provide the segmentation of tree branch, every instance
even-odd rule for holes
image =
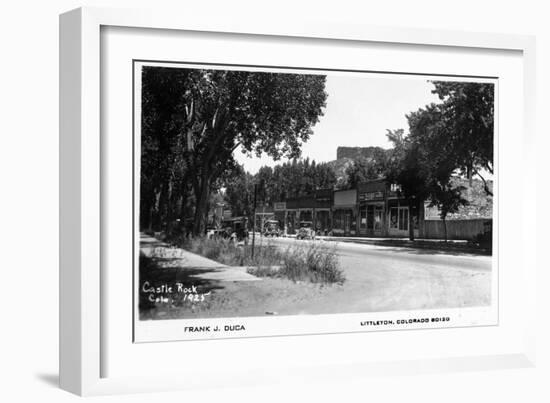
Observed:
[[[484,189],[487,195],[492,196],[493,196],[493,192],[489,189],[488,184],[484,177],[476,170],[475,169],[475,174],[479,176],[481,179],[484,185]]]

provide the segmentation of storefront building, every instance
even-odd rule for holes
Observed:
[[[332,226],[332,214],[331,210],[333,201],[333,189],[320,189],[315,192],[315,205],[313,221],[314,227],[317,233],[321,235],[327,235],[330,233]]]
[[[286,202],[282,201],[284,202],[275,202],[273,205],[274,215],[274,219],[278,221],[278,225],[280,230],[284,232],[285,226],[287,222]]]
[[[420,233],[420,228],[424,220],[424,201],[413,200],[409,202],[402,198],[398,197],[397,192],[390,189],[388,192],[387,204],[388,218],[388,236],[401,237],[407,237],[410,233],[409,225],[411,225],[411,217],[415,237],[419,237]]]
[[[415,200],[409,201],[400,196],[399,189],[394,185],[390,185],[385,180],[381,179],[360,183],[356,189],[340,190],[325,189],[317,190],[314,194],[296,198],[292,198],[274,204],[275,217],[280,223],[286,234],[295,234],[303,222],[310,223],[319,235],[350,236],[381,237],[408,237],[411,217],[415,237],[419,237],[424,220],[424,202]]]
[[[253,227],[255,231],[263,233],[265,226],[266,222],[275,218],[275,214],[273,206],[265,204],[259,204],[256,209],[254,218]]]
[[[385,180],[381,179],[358,184],[358,202],[359,216],[358,231],[360,235],[376,237],[378,236],[389,237],[409,237],[409,225],[411,225],[411,217],[415,237],[418,237],[420,232],[420,225],[423,218],[423,202],[420,203],[415,200],[408,201],[400,195],[398,186],[389,184]]]
[[[313,222],[314,211],[315,205],[315,199],[312,195],[310,196],[306,196],[298,198],[298,213],[297,215],[299,223],[304,222]]]
[[[334,191],[333,196],[332,218],[333,222],[332,230],[332,234],[338,236],[353,236],[357,234],[357,189],[351,189],[347,190]]]
[[[280,208],[284,203],[285,211],[286,234],[295,234],[300,227],[301,223],[307,222],[320,234],[328,234],[332,225],[332,219],[331,210],[333,189],[321,189],[316,191],[312,194],[296,198],[289,198],[284,202],[274,203]]]
[[[286,234],[296,234],[302,222],[311,222],[313,227],[313,221],[315,205],[315,200],[314,196],[303,196],[305,197],[291,198],[286,200]]]
[[[387,236],[387,183],[383,180],[377,180],[364,183],[358,184],[358,201],[357,199],[359,213],[358,230],[359,235],[367,236],[371,237],[376,236]]]
[[[285,203],[286,207],[285,213],[286,213],[285,217],[285,221],[284,234],[295,234],[299,226],[299,198],[288,198]]]

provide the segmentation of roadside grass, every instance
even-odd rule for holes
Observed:
[[[210,239],[203,237],[181,239],[176,245],[189,251],[216,261],[222,264],[232,266],[248,266],[248,272],[259,277],[287,278],[293,281],[305,281],[328,284],[336,283],[341,284],[346,280],[339,263],[335,248],[315,243],[307,243],[289,246],[285,249],[281,249],[269,242],[255,247],[252,258],[252,245],[239,245],[229,240],[223,239]]]
[[[345,276],[339,264],[335,246],[330,247],[320,244],[311,243],[301,246],[295,246],[287,248],[284,259],[284,263],[279,272],[279,274],[295,281],[309,281],[315,283],[322,283],[333,284],[331,283],[343,284],[345,280]]]
[[[182,240],[176,243],[177,246],[194,253],[216,261],[222,264],[230,266],[255,266],[266,267],[277,266],[281,263],[283,256],[274,245],[255,246],[254,257],[252,257],[252,249],[250,245],[245,246],[237,244],[233,241],[221,238],[217,238],[195,237]]]

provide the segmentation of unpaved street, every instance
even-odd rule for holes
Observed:
[[[397,247],[390,247],[361,244],[314,241],[324,243],[329,247],[334,247],[340,259],[341,266],[346,276],[346,281],[343,286],[334,290],[328,299],[323,298],[305,309],[310,313],[333,312],[363,312],[477,306],[489,305],[491,300],[492,257],[459,253]],[[281,247],[286,247],[294,243],[307,242],[286,238],[266,240]]]
[[[187,305],[176,307],[159,306],[143,313],[142,319],[156,319],[206,317],[232,317],[278,315],[372,312],[402,310],[486,306],[491,302],[492,257],[486,256],[408,248],[334,242],[315,240],[334,250],[338,256],[346,278],[344,284],[322,285],[305,282],[295,282],[282,278],[263,278],[259,281],[239,281],[225,280],[216,282],[216,276],[198,276],[205,271],[197,267],[187,267],[180,265],[171,269],[172,274],[166,273],[169,277],[196,284],[211,291],[206,302],[198,305]],[[306,244],[313,241],[301,241],[290,238],[258,238],[257,243],[268,243],[283,248]]]

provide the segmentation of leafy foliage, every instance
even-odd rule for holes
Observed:
[[[259,184],[257,198],[260,203],[271,205],[275,202],[282,201],[288,198],[303,196],[310,194],[319,189],[333,189],[336,184],[336,177],[330,166],[325,163],[318,164],[306,158],[278,164],[274,167],[264,166],[254,175],[244,171],[242,165],[233,171],[233,175],[226,180],[223,185],[225,189],[225,199],[234,216],[246,215],[252,222],[252,214],[254,183]]]
[[[175,195],[180,196],[179,205],[182,211],[190,205],[194,205],[193,233],[204,232],[210,192],[221,186],[223,179],[238,169],[233,154],[238,147],[245,153],[260,155],[264,153],[277,160],[283,157],[296,158],[300,156],[302,143],[308,140],[312,133],[311,127],[316,124],[324,108],[327,95],[324,91],[326,76],[219,70],[187,69],[156,67],[144,67],[142,75],[142,163],[142,199],[149,201],[142,204],[142,225],[151,224],[155,214],[169,221],[173,207],[169,200]],[[187,197],[188,189],[192,189],[193,197]]]
[[[233,172],[233,174],[225,180],[224,185],[225,190],[224,199],[228,204],[234,216],[246,216],[250,218],[252,217],[253,198],[255,178],[249,173],[245,171],[243,167],[239,165]]]
[[[432,92],[437,94],[442,102],[438,107],[441,114],[441,120],[445,126],[444,136],[440,141],[446,150],[451,152],[446,157],[452,161],[461,174],[465,175],[469,178],[476,174],[484,183],[486,194],[493,195],[487,184],[482,172],[493,174],[494,126],[494,85],[490,83],[474,83],[433,81],[435,88]]]
[[[455,173],[470,177],[476,173],[484,182],[487,195],[492,196],[490,188],[480,171],[493,172],[494,88],[493,84],[481,83],[447,82],[435,81],[433,92],[438,94],[442,102],[437,104],[433,103],[406,116],[409,124],[409,135],[405,136],[403,130],[388,131],[388,138],[394,144],[387,166],[386,176],[391,181],[399,184],[405,197],[410,200],[431,200],[431,206],[437,206],[440,210],[440,217],[444,221],[448,214],[455,213],[468,202],[462,195],[465,188],[461,186],[454,186],[452,178]],[[410,226],[411,240],[414,236]]]
[[[345,187],[351,188],[355,188],[359,183],[371,180],[380,179],[384,177],[387,169],[388,158],[386,150],[376,148],[372,158],[363,157],[359,157],[353,160],[352,164],[345,169],[346,183]]]

